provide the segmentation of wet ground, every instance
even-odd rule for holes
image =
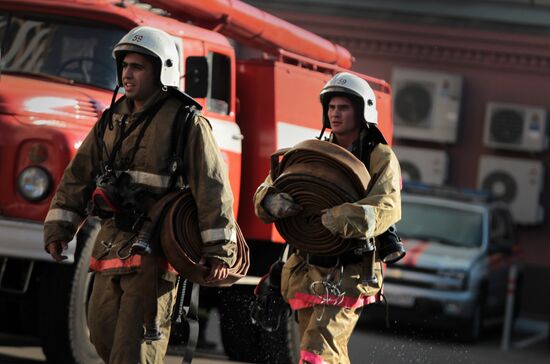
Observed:
[[[377,324],[361,322],[354,333],[350,342],[350,357],[353,364],[385,363],[398,364],[404,363],[441,364],[465,363],[472,364],[515,364],[519,363],[540,364],[550,364],[550,343],[545,340],[525,348],[506,351],[501,349],[501,327],[497,325],[484,331],[484,335],[478,344],[469,344],[458,341],[451,330],[437,330],[421,325],[406,325],[394,324],[389,330],[382,324]],[[0,334],[0,364],[41,364],[45,362],[38,340],[34,339]],[[216,348],[209,350],[198,350],[193,364],[208,364],[231,363],[223,353],[218,326],[219,321],[215,311],[207,328],[209,339],[216,343]],[[514,341],[518,342],[539,330],[547,330],[549,325],[537,322],[522,321],[517,325]],[[182,359],[172,352],[166,359],[166,364],[180,364]]]

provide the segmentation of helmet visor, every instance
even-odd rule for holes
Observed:
[[[132,52],[139,53],[148,56],[156,58],[159,58],[159,56],[152,52],[142,47],[132,44],[124,44],[124,43],[116,46],[113,51],[113,54],[117,59],[120,55],[125,54]]]

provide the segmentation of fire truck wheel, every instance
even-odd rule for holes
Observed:
[[[220,314],[222,340],[226,354],[231,360],[255,363],[271,363],[276,364],[297,363],[299,355],[299,337],[298,326],[293,316],[289,317],[286,322],[275,332],[268,332],[253,323],[250,318],[250,304],[254,298],[253,287],[236,286],[220,290],[220,303],[218,307]]]
[[[48,273],[45,280],[41,286],[41,311],[40,333],[44,353],[49,363],[80,364],[98,364],[102,363],[90,341],[86,321],[86,310],[91,284],[91,275],[88,271],[90,258],[94,241],[98,231],[98,224],[92,223],[81,230],[78,236],[77,251],[75,255],[76,259],[74,266],[64,265],[48,267]]]
[[[294,314],[291,314],[281,326],[278,330],[270,333],[262,330],[262,351],[268,353],[267,363],[288,364],[298,363],[300,354],[300,346],[299,327]]]
[[[260,341],[261,337],[261,329],[251,322],[249,308],[253,296],[252,289],[248,289],[243,287],[232,287],[220,290],[220,298],[219,305],[221,337],[224,348],[226,354],[231,360],[255,363],[262,362],[262,357]]]

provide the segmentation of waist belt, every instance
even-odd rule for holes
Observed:
[[[243,235],[238,225],[236,225],[237,239],[236,262],[229,270],[229,274],[226,279],[214,282],[208,282],[204,280],[210,269],[199,263],[203,244],[199,229],[196,204],[190,190],[186,189],[167,194],[154,205],[149,212],[148,219],[141,230],[151,235],[158,226],[158,237],[163,251],[168,261],[182,277],[188,279],[193,282],[205,286],[229,286],[246,275],[250,264],[249,257],[249,250]],[[154,237],[151,241],[157,241]]]
[[[303,209],[301,213],[293,217],[276,220],[275,226],[283,238],[290,244],[301,251],[320,256],[337,256],[350,249],[353,239],[343,239],[330,233],[322,224],[320,217],[322,210],[336,206],[346,202],[355,202],[364,197],[370,180],[370,176],[364,164],[351,153],[338,145],[323,141],[315,140],[308,140],[298,144],[290,149],[282,149],[273,154],[271,160],[271,176],[275,187],[279,190],[290,194],[293,198]],[[279,163],[279,157],[284,155]]]
[[[362,255],[356,254],[352,250],[342,254],[334,256],[322,256],[310,254],[302,251],[298,251],[297,254],[305,260],[309,264],[323,267],[328,268],[342,265],[343,266],[350,264],[362,262]]]

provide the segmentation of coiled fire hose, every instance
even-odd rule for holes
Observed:
[[[223,280],[214,282],[204,281],[209,271],[207,267],[199,263],[201,258],[201,251],[203,244],[199,229],[196,205],[190,189],[185,189],[167,194],[152,207],[148,216],[149,218],[141,229],[140,234],[154,236],[155,228],[158,228],[158,235],[163,251],[168,261],[182,277],[203,286],[210,286],[223,287],[232,285],[246,274],[250,265],[249,254],[249,249],[242,233],[236,222],[237,238],[236,263],[229,270],[229,276]]]
[[[332,256],[339,255],[353,248],[353,244],[357,243],[357,239],[345,239],[334,235],[322,225],[320,216],[323,210],[348,202],[356,202],[365,196],[370,179],[370,175],[362,162],[347,150],[335,144],[317,140],[307,140],[296,145],[292,148],[279,150],[272,155],[271,162],[271,175],[274,187],[280,191],[288,193],[303,209],[297,216],[277,220],[275,224],[278,231],[287,242],[299,250],[310,254],[324,256]]]

